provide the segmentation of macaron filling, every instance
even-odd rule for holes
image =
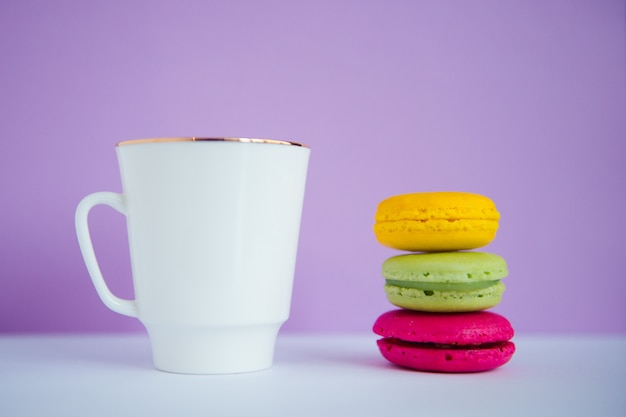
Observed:
[[[406,288],[412,288],[424,291],[425,295],[433,295],[433,291],[474,291],[490,287],[497,284],[500,280],[481,281],[471,282],[449,282],[445,283],[433,282],[426,282],[408,281],[387,279],[385,284]]]
[[[381,339],[395,345],[419,348],[428,349],[462,350],[489,349],[496,349],[505,347],[513,342],[507,341],[498,341],[475,344],[448,344],[424,342],[415,342],[407,341],[397,338],[385,338]]]

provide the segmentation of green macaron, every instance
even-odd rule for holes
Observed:
[[[439,253],[420,253],[395,256],[388,259],[383,263],[382,272],[386,281],[385,290],[388,300],[396,306],[412,310],[432,312],[464,312],[484,310],[500,303],[505,287],[500,280],[508,275],[507,265],[503,258],[494,254],[483,252],[443,252]]]

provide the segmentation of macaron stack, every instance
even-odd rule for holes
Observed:
[[[418,370],[441,372],[476,372],[496,368],[509,361],[516,348],[510,340],[513,336],[513,329],[507,319],[493,312],[483,311],[499,304],[505,288],[501,281],[508,273],[506,261],[498,255],[473,250],[488,245],[495,237],[500,216],[492,200],[482,195],[460,192],[431,192],[396,195],[381,202],[378,206],[375,218],[374,232],[380,244],[409,253],[388,258],[382,265],[387,300],[401,309],[388,312],[379,317],[374,325],[374,332],[383,337],[377,342],[382,355],[393,364]]]

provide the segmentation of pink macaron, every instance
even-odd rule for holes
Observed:
[[[509,340],[514,336],[514,331],[509,321],[504,317],[495,313],[486,311],[438,314],[400,309],[386,312],[377,319],[373,327],[373,332],[383,337],[377,341],[382,356],[395,365],[422,371],[457,373],[486,371],[502,366],[510,360],[515,351],[515,344]]]

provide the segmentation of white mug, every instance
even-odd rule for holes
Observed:
[[[164,138],[125,141],[117,144],[116,148],[124,193],[99,192],[88,195],[78,204],[75,221],[78,240],[86,266],[100,298],[113,311],[139,319],[146,328],[151,342],[154,364],[157,369],[176,373],[213,374],[248,372],[272,367],[277,332],[289,315],[300,223],[310,149],[299,143],[264,139],[224,138]],[[126,215],[135,300],[124,300],[112,294],[102,277],[89,235],[88,212],[97,204],[107,205]]]

